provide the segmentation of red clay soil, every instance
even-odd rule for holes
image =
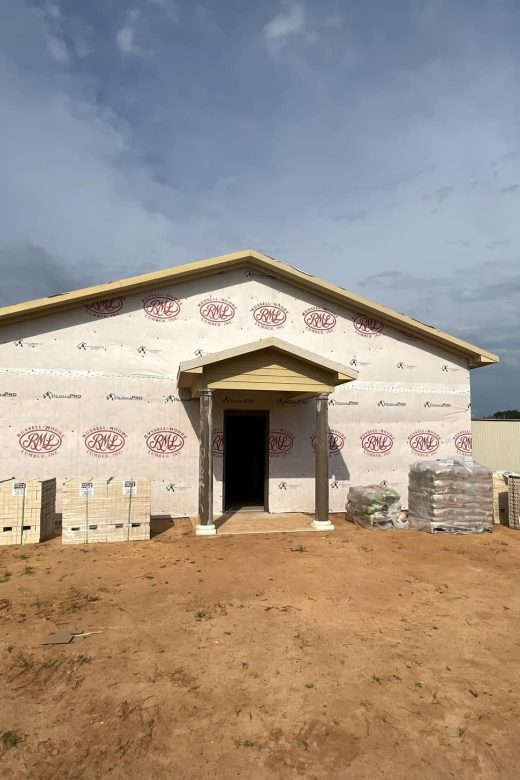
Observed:
[[[337,532],[195,538],[188,523],[180,523],[148,542],[62,547],[58,538],[41,545],[0,549],[0,777],[37,780],[207,778],[347,778],[362,779],[519,778],[518,726],[520,715],[520,534],[500,527],[491,535],[447,537],[416,532],[369,532],[339,520]],[[42,646],[40,641],[57,628],[96,632],[62,646]]]

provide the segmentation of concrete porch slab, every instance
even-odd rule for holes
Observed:
[[[254,534],[273,533],[316,532],[313,526],[314,514],[294,513],[272,514],[264,512],[250,511],[227,513],[214,518],[218,536],[225,535]],[[196,526],[197,520],[192,518],[192,524]]]

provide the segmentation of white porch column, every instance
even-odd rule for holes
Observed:
[[[315,518],[312,525],[315,530],[322,531],[334,530],[334,525],[330,522],[329,511],[329,486],[328,449],[328,394],[322,393],[316,397],[316,437],[315,460]]]
[[[213,389],[201,389],[200,394],[199,450],[199,521],[196,527],[196,535],[216,535],[216,530],[213,520],[213,467],[212,444],[212,405]]]

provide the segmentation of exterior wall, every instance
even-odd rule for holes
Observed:
[[[0,456],[0,476],[20,479],[57,477],[59,483],[77,476],[148,476],[153,480],[152,512],[177,516],[197,513],[199,400],[190,400],[175,385],[179,362],[273,335],[358,370],[360,379],[337,389],[329,401],[331,509],[343,510],[348,485],[385,481],[402,493],[405,505],[408,463],[422,456],[439,457],[471,452],[469,374],[466,361],[390,327],[256,271],[241,269],[212,275],[151,292],[119,298],[0,328],[0,394],[2,449]],[[314,510],[313,469],[314,400],[291,402],[281,393],[215,391],[215,512],[222,509],[221,437],[224,409],[268,409],[270,413],[270,511]]]
[[[472,422],[474,457],[476,461],[495,471],[499,470],[520,472],[520,420],[513,421],[503,420],[481,420]]]

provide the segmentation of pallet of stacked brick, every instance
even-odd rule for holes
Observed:
[[[77,478],[66,483],[63,490],[63,504],[62,543],[67,544],[83,544],[87,543],[138,540],[150,539],[150,481],[146,479],[127,479],[116,477],[106,479],[96,478],[85,480]]]
[[[417,462],[411,465],[409,473],[409,507],[410,526],[434,533],[440,532],[459,533],[475,533],[491,531],[493,522],[493,490],[492,473],[487,467],[477,464],[470,460],[456,457],[449,459]]]
[[[104,478],[74,478],[64,484],[62,492],[62,544],[84,544],[90,542],[97,542],[106,541],[106,532],[108,497],[108,480]]]
[[[9,545],[33,543],[38,543],[52,536],[54,532],[55,522],[56,488],[56,480],[31,480],[24,482],[12,478],[0,481],[0,545]]]
[[[119,477],[109,480],[108,492],[107,541],[146,540],[150,538],[151,488],[150,479],[134,478],[127,479]]]
[[[508,478],[508,523],[509,527],[520,531],[520,476],[516,475],[510,474]]]

